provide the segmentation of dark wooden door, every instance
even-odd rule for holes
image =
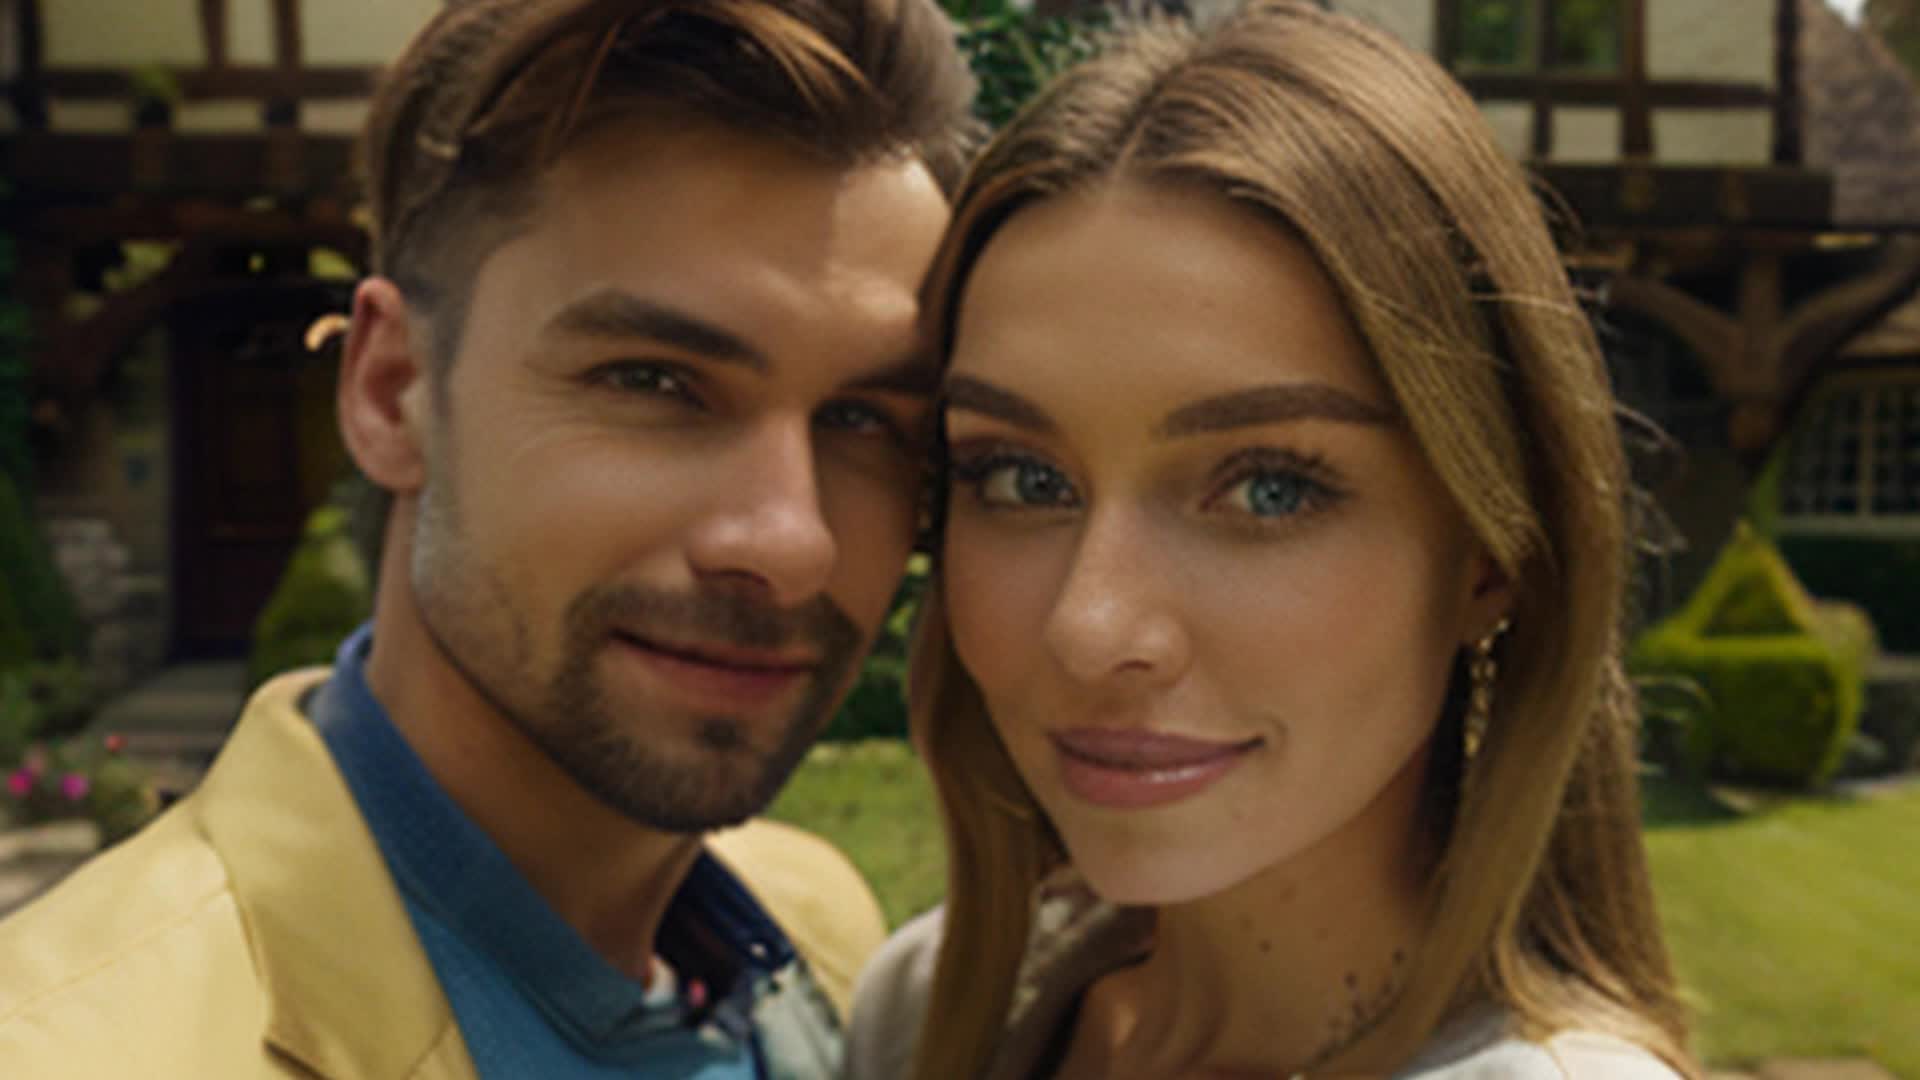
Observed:
[[[307,326],[322,313],[344,310],[342,298],[331,288],[265,286],[206,297],[183,306],[174,320],[175,479],[174,526],[174,653],[181,657],[243,655],[254,623],[284,569],[307,517],[340,474],[346,460],[333,425],[333,359],[308,352],[302,340]]]

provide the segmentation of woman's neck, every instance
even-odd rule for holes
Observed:
[[[1285,1076],[1315,1068],[1349,1050],[1394,1003],[1421,937],[1425,911],[1418,809],[1426,755],[1419,755],[1367,809],[1317,846],[1213,896],[1159,909],[1152,947],[1145,961],[1096,982],[1086,995],[1062,1076],[1171,1077]]]

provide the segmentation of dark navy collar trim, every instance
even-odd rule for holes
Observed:
[[[685,980],[702,979],[710,990],[706,1007],[690,1017],[648,1006],[642,986],[602,959],[569,924],[559,918],[493,842],[449,799],[393,724],[365,681],[364,664],[371,642],[371,625],[358,630],[340,649],[333,677],[313,696],[309,712],[347,782],[396,879],[409,901],[495,959],[526,995],[575,1045],[598,1056],[670,1024],[711,1020],[728,1029],[749,1030],[753,1000],[796,955],[789,941],[742,883],[711,854],[703,852],[670,903],[656,943],[663,957]]]

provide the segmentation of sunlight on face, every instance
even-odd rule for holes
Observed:
[[[775,141],[715,129],[634,123],[610,129],[570,151],[543,180],[538,210],[479,270],[460,353],[449,373],[413,541],[413,590],[429,632],[467,681],[587,790],[641,823],[682,832],[709,829],[759,812],[825,724],[886,610],[911,545],[934,372],[918,333],[917,290],[948,213],[927,169],[911,160],[838,167]]]
[[[954,642],[1020,772],[1096,890],[1121,903],[1172,903],[1206,896],[1293,861],[1331,839],[1405,836],[1454,653],[1470,635],[1483,559],[1397,412],[1334,289],[1307,249],[1280,227],[1208,193],[1124,181],[1023,209],[994,235],[970,276],[957,318],[947,420],[953,467],[944,569]]]

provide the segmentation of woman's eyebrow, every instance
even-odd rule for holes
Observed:
[[[1309,382],[1262,386],[1206,398],[1171,410],[1156,429],[1156,437],[1169,438],[1224,431],[1249,426],[1313,419],[1378,426],[1395,426],[1400,420],[1394,410],[1378,406],[1328,384]]]
[[[977,413],[1038,434],[1054,434],[1057,429],[1052,419],[1040,408],[1016,393],[972,376],[951,374],[947,377],[943,393],[943,403],[949,409],[957,409]]]

